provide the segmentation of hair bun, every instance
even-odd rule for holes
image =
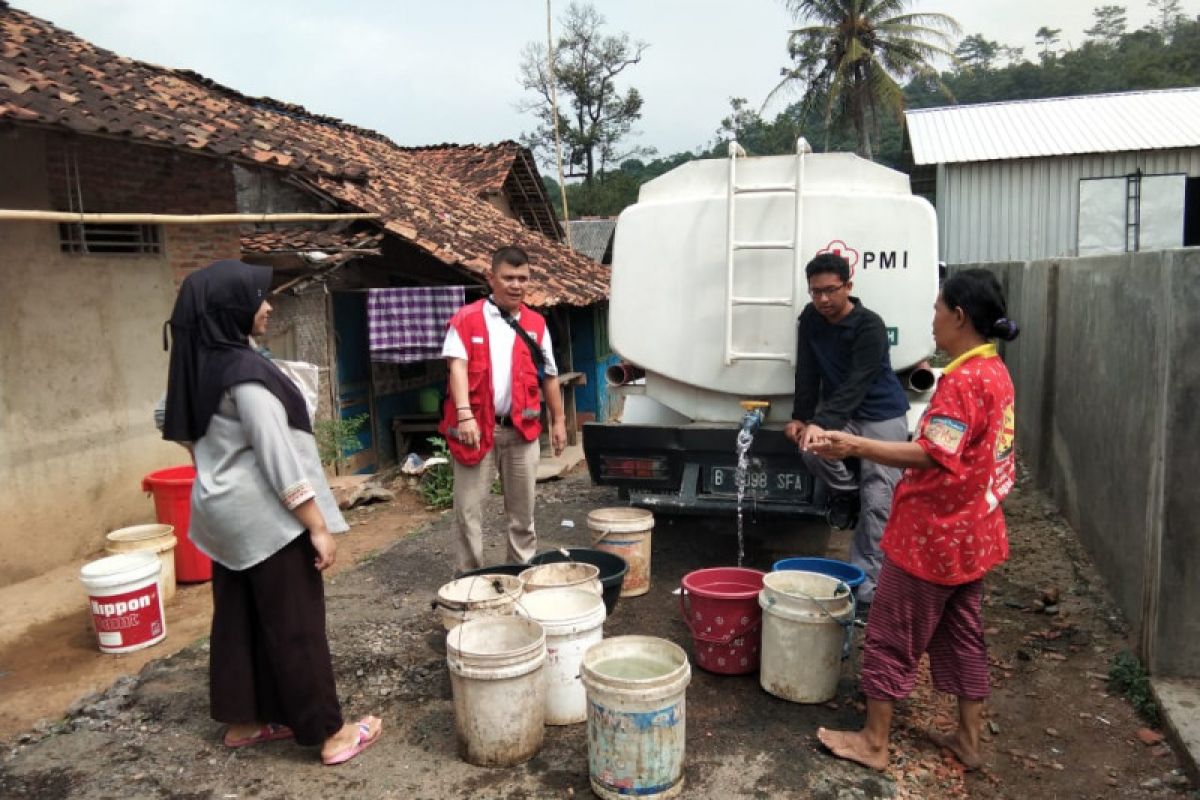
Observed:
[[[1017,338],[1019,334],[1019,328],[1017,323],[1007,318],[1002,317],[995,322],[992,326],[991,335],[1005,341],[1011,341]]]

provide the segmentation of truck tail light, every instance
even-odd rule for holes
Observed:
[[[669,477],[668,465],[666,457],[642,457],[634,458],[611,456],[600,456],[600,473],[602,478],[645,479],[652,480],[660,480]]]

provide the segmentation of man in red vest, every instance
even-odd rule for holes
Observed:
[[[507,561],[526,563],[536,550],[534,521],[535,487],[539,453],[541,400],[545,397],[551,424],[551,443],[556,457],[566,445],[565,419],[550,335],[543,317],[522,304],[531,277],[526,252],[513,246],[497,249],[486,277],[492,293],[489,297],[464,306],[451,318],[442,353],[449,367],[449,389],[439,430],[445,437],[454,462],[454,505],[456,536],[456,571],[460,573],[483,566],[481,526],[483,502],[499,469],[508,524]]]

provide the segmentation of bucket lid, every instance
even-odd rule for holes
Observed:
[[[587,514],[587,521],[589,528],[593,531],[605,533],[612,532],[635,532],[653,529],[654,519],[652,512],[646,509],[623,507],[613,507],[593,510]]]
[[[85,564],[80,571],[80,579],[90,588],[99,589],[143,580],[156,575],[161,571],[161,561],[154,552],[143,550],[108,556]]]
[[[107,541],[114,543],[133,543],[144,542],[159,538],[173,535],[174,529],[173,525],[153,523],[126,527],[115,530],[106,534]]]

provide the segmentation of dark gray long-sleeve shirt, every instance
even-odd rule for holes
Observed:
[[[904,415],[909,408],[906,396],[890,364],[886,326],[879,315],[863,307],[857,298],[850,298],[854,308],[839,323],[830,323],[810,304],[804,308],[798,320],[797,359],[794,402],[792,418],[828,429],[841,429],[850,419],[885,420]]]

